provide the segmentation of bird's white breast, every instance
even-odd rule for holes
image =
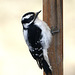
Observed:
[[[41,40],[44,47],[44,49],[48,49],[50,45],[52,37],[52,35],[50,29],[46,23],[45,22],[38,19],[35,20],[35,25],[37,25],[42,31],[41,35],[43,36]]]
[[[29,45],[28,36],[28,31],[26,30],[23,31],[25,41],[28,46],[31,51],[32,49],[33,48]]]

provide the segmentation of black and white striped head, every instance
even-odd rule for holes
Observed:
[[[29,12],[25,14],[22,16],[22,20],[21,21],[22,25],[29,25],[35,21],[38,15],[41,11],[40,11],[36,13],[32,12]]]

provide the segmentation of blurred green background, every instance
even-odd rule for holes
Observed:
[[[0,75],[31,75],[29,74],[34,75],[43,75],[43,71],[38,68],[40,67],[38,67],[36,62],[31,56],[27,46],[24,40],[23,34],[22,31],[21,18],[23,14],[27,12],[32,11],[36,12],[43,9],[42,7],[43,5],[42,0],[0,0]],[[64,30],[63,28],[64,32],[64,54],[63,52],[64,60],[64,75],[75,75],[75,44],[74,46],[75,40],[75,33],[74,35],[75,31],[75,0],[64,0],[63,3],[63,20]],[[40,13],[39,16],[40,20],[41,19],[43,18],[42,14],[44,13]]]

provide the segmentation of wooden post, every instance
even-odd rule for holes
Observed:
[[[48,27],[52,27],[53,25],[53,27],[57,26],[57,27],[60,31],[60,32],[54,35],[52,41],[52,42],[49,49],[48,48],[49,59],[52,66],[53,71],[52,74],[53,75],[63,75],[63,0],[43,0],[43,20],[50,26]],[[43,74],[45,75],[45,73]]]

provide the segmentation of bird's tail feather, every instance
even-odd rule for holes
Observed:
[[[49,66],[45,60],[43,58],[43,67],[44,71],[46,74],[47,75],[50,73],[52,75],[52,72],[50,68],[49,67]]]

